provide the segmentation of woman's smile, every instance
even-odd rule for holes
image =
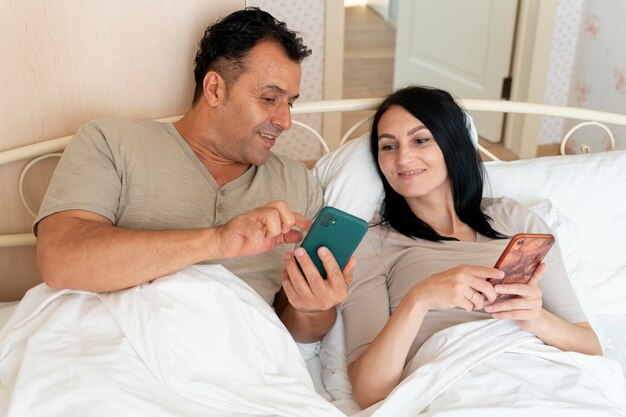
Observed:
[[[426,169],[417,169],[415,170],[410,170],[400,171],[398,175],[403,179],[411,179],[420,175],[426,171]]]

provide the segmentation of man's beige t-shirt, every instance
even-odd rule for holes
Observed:
[[[220,188],[204,166],[171,123],[148,121],[124,121],[112,119],[101,119],[81,127],[66,149],[54,174],[33,227],[35,233],[37,223],[46,216],[60,211],[79,209],[97,213],[109,219],[115,226],[143,230],[194,229],[222,225],[237,215],[275,200],[286,200],[291,209],[313,219],[323,204],[322,187],[303,164],[285,157],[272,154],[266,164],[252,167],[241,176]],[[257,256],[211,260],[206,263],[223,265],[246,282],[271,304],[281,285],[282,253],[293,249],[293,245],[284,245]]]

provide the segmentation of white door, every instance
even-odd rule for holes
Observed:
[[[455,97],[478,99],[501,99],[504,79],[509,78],[518,0],[400,0],[397,24],[394,76],[394,89],[410,84],[429,85],[450,91]],[[481,138],[494,142],[500,142],[502,134],[503,117],[500,113],[472,113]]]

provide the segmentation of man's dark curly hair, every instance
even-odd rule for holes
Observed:
[[[193,100],[193,104],[197,103],[203,93],[203,80],[208,71],[214,71],[218,73],[224,78],[227,87],[237,80],[242,73],[246,70],[244,61],[251,49],[256,46],[259,42],[268,40],[280,45],[288,58],[299,63],[313,52],[302,41],[296,32],[288,29],[285,23],[278,20],[268,13],[256,7],[249,7],[232,13],[208,26],[203,37],[200,42],[199,49],[196,55],[194,74],[196,86]]]

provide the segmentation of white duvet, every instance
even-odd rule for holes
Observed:
[[[42,416],[48,417],[129,415],[157,417],[174,416],[241,416],[264,415],[297,416],[342,416],[340,412],[315,392],[304,362],[295,343],[269,306],[248,286],[220,266],[196,266],[150,283],[115,293],[100,294],[72,291],[52,291],[42,284],[29,291],[0,332],[0,415],[9,417]]]
[[[344,416],[335,406],[317,394],[297,346],[269,306],[243,282],[220,266],[195,266],[154,282],[107,295],[73,291],[52,291],[42,284],[29,292],[0,331],[0,416],[16,417],[99,416],[129,415],[159,417],[182,416]],[[361,412],[349,401],[334,402],[348,415],[381,417],[429,415],[446,416],[624,416],[624,375],[618,361],[560,351],[545,345],[510,321],[487,320],[459,325],[435,334],[422,348],[406,368],[404,381],[383,401]]]
[[[562,351],[544,344],[532,334],[522,331],[515,322],[492,319],[461,324],[438,332],[426,342],[407,366],[403,374],[404,380],[385,400],[355,415],[362,416],[504,416],[626,416],[624,375],[620,363],[606,358]]]

